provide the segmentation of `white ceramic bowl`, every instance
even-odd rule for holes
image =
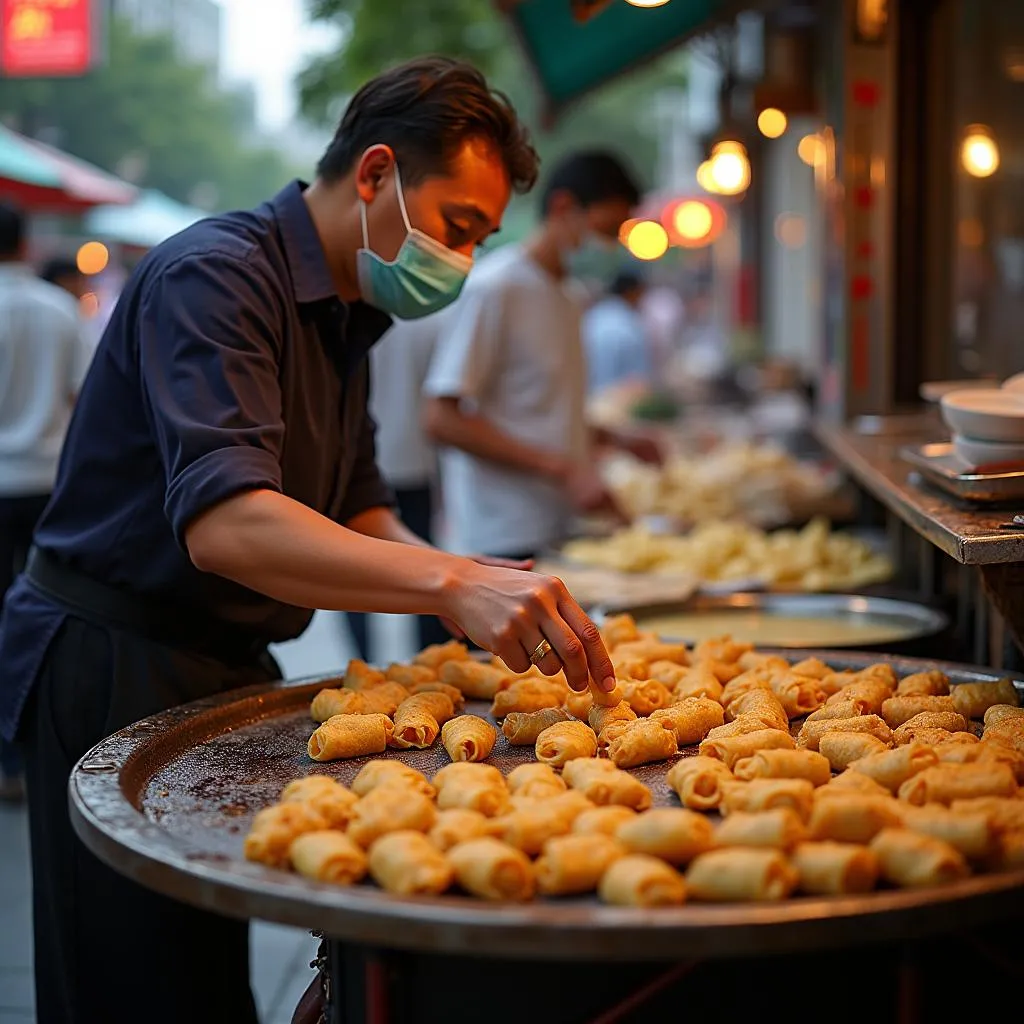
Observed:
[[[952,440],[954,452],[959,460],[971,468],[996,463],[1024,462],[1024,444],[1014,444],[986,441],[980,441],[954,434]]]
[[[940,404],[942,418],[953,434],[976,440],[1006,442],[1013,444],[1024,444],[1024,395],[1002,389],[988,390],[967,389],[952,392],[942,397]]]
[[[1011,376],[1002,383],[1002,389],[1015,393],[1024,394],[1024,372]]]
[[[980,390],[985,389],[994,389],[1000,387],[1000,381],[996,378],[974,379],[935,381],[922,383],[919,388],[919,395],[925,401],[931,403],[938,403],[945,395],[954,391],[970,389]]]

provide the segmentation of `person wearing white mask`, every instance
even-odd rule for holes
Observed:
[[[541,197],[541,222],[522,244],[509,244],[481,259],[470,274],[458,303],[448,312],[426,383],[425,426],[441,449],[441,481],[450,546],[456,551],[530,559],[567,537],[574,513],[618,512],[595,467],[595,448],[604,443],[627,448],[643,458],[657,459],[653,445],[589,429],[585,417],[587,370],[581,334],[582,309],[574,283],[581,279],[609,281],[626,256],[618,243],[619,230],[639,200],[639,187],[619,158],[604,151],[581,151],[565,157],[549,174]]]

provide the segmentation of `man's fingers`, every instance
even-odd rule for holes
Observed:
[[[590,677],[598,688],[606,692],[614,690],[616,683],[614,668],[598,627],[575,601],[567,594],[559,603],[559,611],[566,623],[582,646]]]

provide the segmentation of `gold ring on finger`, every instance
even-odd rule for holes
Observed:
[[[534,650],[530,656],[530,662],[535,665],[539,663],[545,657],[553,651],[552,646],[547,639],[543,639]]]

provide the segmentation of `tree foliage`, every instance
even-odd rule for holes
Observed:
[[[157,188],[183,203],[195,200],[198,185],[218,209],[253,205],[278,189],[291,175],[278,152],[246,144],[247,126],[241,123],[239,98],[218,90],[206,69],[181,62],[175,53],[171,40],[163,35],[141,36],[116,19],[111,23],[106,62],[87,76],[75,79],[5,80],[0,95],[0,117],[14,128],[46,140],[113,173],[126,174],[142,186]]]

